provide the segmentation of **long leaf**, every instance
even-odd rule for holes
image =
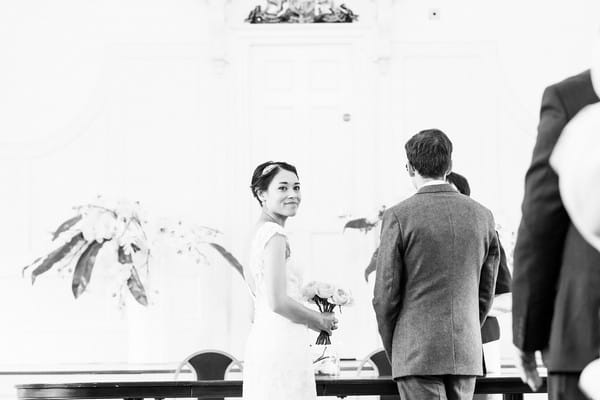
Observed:
[[[63,232],[69,229],[70,228],[82,219],[82,215],[80,214],[67,220],[60,225],[54,233],[53,232],[52,240],[54,240]]]
[[[378,252],[378,248],[373,254],[369,263],[364,272],[364,277],[366,282],[367,281],[368,283],[368,278],[370,274],[376,270],[376,264]]]
[[[239,261],[233,255],[220,245],[216,243],[209,243],[212,247],[216,249],[230,264],[233,267],[239,272],[242,277],[244,277],[243,268],[243,267]]]
[[[30,264],[24,267],[23,266],[22,273],[22,277],[26,276],[25,275],[25,271],[29,268],[37,263],[42,259],[42,257],[38,257]]]
[[[377,223],[372,223],[366,220],[368,219],[364,218],[360,218],[358,219],[354,219],[347,222],[344,226],[344,230],[348,228],[351,229],[359,229],[365,232],[365,233],[372,229],[376,224]]]
[[[65,257],[80,241],[84,241],[83,233],[77,233],[71,240],[60,247],[51,252],[38,266],[31,274],[32,285],[35,281],[36,277],[45,272],[51,269],[53,265]]]
[[[148,305],[148,301],[145,290],[137,272],[136,268],[132,264],[131,274],[127,281],[127,284],[129,289],[136,301],[142,305],[146,306]]]
[[[105,242],[106,241],[98,242],[93,240],[84,251],[77,263],[74,271],[72,285],[72,291],[75,298],[78,298],[85,290],[90,281],[91,275],[98,252]]]

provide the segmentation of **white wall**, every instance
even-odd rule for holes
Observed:
[[[348,45],[353,58],[349,88],[353,131],[351,147],[365,150],[352,168],[354,180],[349,184],[364,188],[350,198],[336,198],[338,209],[360,216],[406,197],[411,191],[403,170],[403,143],[418,130],[434,125],[446,131],[455,142],[455,169],[470,178],[474,197],[491,207],[500,223],[513,230],[518,222],[524,174],[533,146],[542,90],[547,85],[585,69],[600,7],[593,1],[551,2],[416,1],[356,0],[348,3],[362,18],[355,26],[249,26],[239,22],[257,1],[102,1],[63,0],[50,3],[39,1],[7,1],[0,3],[0,162],[0,220],[4,221],[0,236],[0,299],[3,329],[0,335],[0,365],[104,362],[173,362],[200,348],[222,348],[242,358],[245,335],[250,322],[251,306],[240,278],[215,257],[213,267],[198,267],[166,255],[155,263],[157,297],[147,310],[132,303],[123,311],[114,308],[98,274],[88,293],[75,302],[70,296],[70,283],[50,274],[41,277],[33,288],[20,277],[20,270],[46,247],[48,233],[70,213],[70,208],[103,193],[141,201],[152,215],[178,216],[223,230],[225,244],[242,259],[246,256],[247,232],[256,212],[247,187],[255,159],[245,158],[245,144],[252,127],[248,117],[248,78],[261,82],[271,78],[266,73],[249,76],[248,54],[252,46],[283,46]],[[338,250],[366,246],[354,254],[353,274],[361,274],[375,240],[346,234]],[[346,335],[348,356],[362,357],[378,338],[374,331],[365,346],[363,337]],[[370,318],[368,306],[356,308],[354,319]],[[324,202],[333,201],[330,193],[309,193]],[[366,285],[354,289],[366,297],[371,288]],[[439,9],[440,19],[427,18],[431,9]]]
[[[233,229],[226,217],[230,202],[226,195],[228,154],[230,130],[223,116],[229,83],[218,75],[212,60],[207,7],[203,2],[89,2],[67,1],[50,4],[45,2],[2,2],[2,78],[1,167],[3,188],[1,218],[7,223],[2,233],[2,292],[3,313],[2,349],[2,364],[39,364],[97,362],[157,362],[179,360],[194,350],[206,347],[229,348],[230,292],[236,277],[220,263],[205,269],[173,259],[157,257],[153,266],[157,280],[154,306],[141,310],[133,301],[125,311],[119,311],[101,283],[100,267],[95,272],[88,292],[78,302],[72,299],[69,282],[50,275],[42,276],[33,289],[20,275],[20,269],[46,248],[48,233],[70,214],[72,206],[88,202],[98,194],[139,200],[152,216],[182,217],[229,232]]]

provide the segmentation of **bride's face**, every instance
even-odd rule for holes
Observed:
[[[274,213],[288,217],[296,215],[301,199],[300,184],[297,176],[292,172],[286,170],[280,169],[269,185],[266,191],[262,192],[260,196],[264,206],[269,213]]]

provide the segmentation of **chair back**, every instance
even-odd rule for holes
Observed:
[[[241,371],[242,366],[241,362],[231,355],[223,351],[217,350],[204,350],[192,354],[184,359],[178,367],[175,374],[175,380],[177,380],[183,368],[190,367],[195,376],[195,380],[224,380],[227,374],[233,367],[238,366]],[[207,400],[223,400],[223,398],[208,398]]]
[[[392,377],[392,370],[391,365],[388,359],[384,349],[379,349],[374,351],[365,357],[361,362],[357,370],[357,374],[360,374],[365,365],[368,363],[372,365],[378,377],[379,376],[387,376]],[[382,395],[379,400],[400,400],[400,397],[397,395]]]

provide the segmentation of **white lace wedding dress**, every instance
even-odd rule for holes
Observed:
[[[266,243],[276,234],[287,236],[282,227],[275,223],[267,222],[258,228],[251,246],[249,269],[255,284],[255,313],[254,322],[246,346],[243,373],[243,399],[249,400],[316,400],[315,379],[309,349],[309,340],[308,329],[305,325],[297,324],[272,311],[266,299],[263,266],[263,256]],[[289,246],[286,252],[287,292],[289,296],[301,302],[302,274],[289,259]]]

